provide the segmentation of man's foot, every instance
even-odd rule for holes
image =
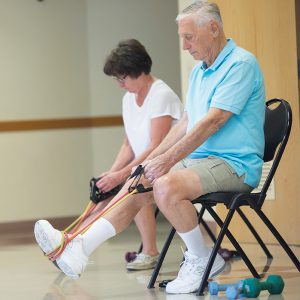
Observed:
[[[54,229],[53,227],[48,221],[44,220],[40,220],[35,223],[34,230],[34,232],[35,238],[39,246],[45,254],[48,254],[54,251],[61,243],[62,237],[62,233],[58,230]]]
[[[196,256],[191,254],[187,250],[184,254],[185,258],[183,262],[177,277],[176,279],[168,283],[166,287],[166,293],[177,294],[191,293],[196,292],[199,287],[209,259],[210,255],[204,258],[200,258]],[[213,277],[221,273],[225,267],[226,264],[223,258],[218,254],[217,254],[209,276]]]
[[[129,262],[128,262],[126,266],[127,270],[143,270],[152,269],[155,267],[159,255],[151,256],[143,253],[139,253],[133,261]]]
[[[84,253],[83,246],[83,240],[81,235],[77,235],[70,243],[68,243],[65,249],[62,253],[57,259],[56,262],[61,271],[67,275],[69,277],[73,279],[78,279],[85,268],[87,264],[88,260],[88,256]]]

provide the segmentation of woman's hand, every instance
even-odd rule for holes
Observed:
[[[96,185],[100,191],[104,193],[109,191],[118,185],[122,183],[123,183],[124,179],[121,172],[119,171],[115,171],[117,172],[106,172],[101,174],[100,176],[100,180],[97,181]]]

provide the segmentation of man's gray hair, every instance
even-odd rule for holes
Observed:
[[[217,4],[212,2],[208,2],[207,0],[201,0],[199,1],[195,1],[195,2],[184,9],[183,9],[181,13],[179,13],[176,19],[177,22],[187,17],[191,17],[198,26],[201,26],[206,23],[212,20],[214,20],[218,22],[222,29],[223,25],[222,20],[219,8]]]

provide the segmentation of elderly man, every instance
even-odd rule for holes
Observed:
[[[158,148],[151,153],[145,162],[144,185],[149,181],[153,186],[153,193],[140,194],[134,195],[96,222],[82,235],[75,238],[71,247],[70,244],[56,261],[61,270],[71,277],[78,277],[86,265],[88,257],[102,242],[125,229],[143,205],[155,200],[160,210],[175,228],[186,245],[185,259],[177,278],[167,285],[166,293],[190,293],[197,290],[211,251],[205,244],[198,225],[196,212],[191,201],[203,194],[220,191],[250,191],[258,185],[261,174],[264,145],[264,135],[263,130],[265,102],[265,93],[262,73],[254,56],[245,50],[236,46],[232,39],[226,39],[218,6],[207,1],[198,1],[184,9],[177,17],[179,35],[183,43],[183,49],[188,51],[198,63],[191,72],[184,115],[165,138]],[[45,253],[52,250],[60,243],[61,233],[53,228],[47,221],[38,221],[36,227],[36,236],[43,236],[37,241]],[[225,261],[217,254],[210,276],[215,276],[224,269]],[[124,185],[123,190],[128,188],[130,180]]]

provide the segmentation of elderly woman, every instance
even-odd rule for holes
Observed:
[[[160,143],[166,135],[172,126],[181,116],[182,110],[182,106],[178,97],[170,87],[164,82],[151,74],[152,61],[144,46],[138,41],[134,39],[129,39],[119,43],[117,47],[113,49],[107,58],[104,67],[104,73],[109,76],[113,77],[121,88],[127,90],[123,98],[123,118],[125,129],[125,139],[115,160],[110,170],[100,175],[101,179],[97,183],[97,187],[105,193],[126,180],[130,174],[133,167],[141,163]],[[139,270],[153,268],[157,260],[158,254],[156,243],[156,225],[151,203],[141,209],[134,219],[141,236],[143,247],[143,251],[137,255],[135,259],[127,264],[127,269],[134,270]]]
[[[125,129],[125,136],[124,141],[114,162],[109,170],[101,174],[96,184],[101,193],[107,193],[113,189],[117,194],[119,184],[121,186],[131,174],[132,168],[142,163],[151,152],[160,144],[171,128],[182,115],[182,105],[178,97],[166,83],[151,74],[152,61],[144,46],[138,41],[134,39],[121,41],[111,52],[107,58],[103,70],[105,74],[114,78],[119,86],[127,91],[123,97],[123,118]],[[134,220],[140,233],[143,246],[142,252],[132,261],[128,262],[126,266],[128,270],[141,270],[150,269],[155,266],[158,256],[158,252],[156,244],[156,223],[151,203],[141,208]],[[36,240],[46,254],[53,248],[44,245],[42,232],[47,231],[50,224],[46,221],[38,221],[35,230]],[[88,256],[99,244],[99,239],[91,237],[89,241],[85,246],[85,251]],[[85,226],[97,212],[105,207],[111,198],[99,203],[91,218],[87,219],[81,226]],[[114,236],[115,230],[109,226],[105,218],[101,218],[100,222],[108,226],[108,236]],[[61,232],[56,235],[61,240]]]

